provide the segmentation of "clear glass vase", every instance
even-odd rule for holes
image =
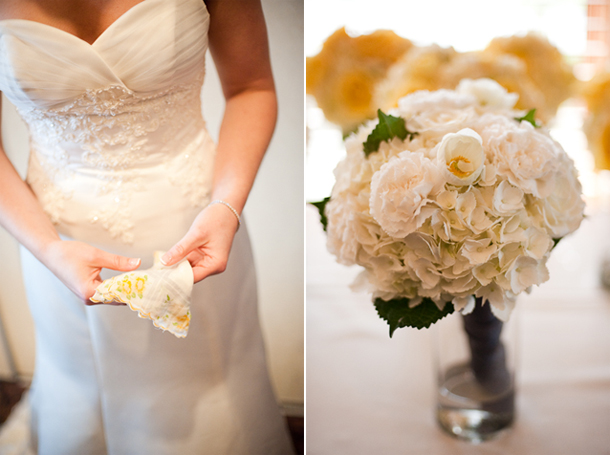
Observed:
[[[438,380],[436,417],[441,428],[453,436],[476,443],[493,438],[511,426],[515,415],[515,373],[517,338],[517,315],[513,314],[509,323],[503,323],[492,314],[488,303],[482,305],[481,299],[477,299],[475,310],[468,315],[453,314],[436,323],[434,327],[435,337],[435,360]]]

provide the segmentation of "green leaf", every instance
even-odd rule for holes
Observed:
[[[326,204],[330,201],[330,197],[327,197],[322,200],[317,202],[310,202],[310,204],[314,206],[318,209],[320,216],[320,220],[323,226],[325,232],[327,228],[328,220],[325,213],[325,208]]]
[[[454,311],[454,306],[450,303],[446,303],[442,311],[438,309],[435,303],[429,298],[424,298],[422,302],[413,308],[409,308],[409,299],[406,298],[394,299],[387,301],[378,298],[374,300],[374,304],[380,317],[388,322],[391,338],[396,328],[409,327],[413,327],[418,329],[427,328],[431,325]]]
[[[553,245],[552,249],[554,249],[558,244],[561,240],[563,238],[554,238],[552,239],[554,244]]]
[[[369,135],[363,145],[363,148],[366,158],[372,153],[378,151],[380,145],[383,140],[387,142],[396,137],[405,140],[408,136],[411,141],[418,132],[410,132],[406,127],[406,123],[404,118],[384,114],[379,108],[378,113],[379,122],[373,131]]]
[[[513,118],[519,122],[526,121],[536,128],[540,128],[540,126],[535,119],[535,115],[536,109],[530,109],[525,116],[517,118]]]

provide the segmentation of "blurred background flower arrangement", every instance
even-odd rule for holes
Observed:
[[[496,81],[510,92],[520,94],[516,108],[525,110],[536,109],[538,117],[544,121],[550,120],[555,114],[559,105],[573,93],[576,87],[576,81],[571,68],[559,51],[544,37],[536,33],[493,39],[484,50],[469,52],[459,52],[450,47],[443,48],[437,45],[419,46],[389,30],[379,30],[367,35],[351,36],[342,27],[328,38],[319,54],[307,58],[307,93],[313,95],[328,120],[340,126],[346,135],[366,120],[374,118],[377,109],[387,110],[396,106],[399,99],[418,90],[455,89],[462,79],[490,78]]]

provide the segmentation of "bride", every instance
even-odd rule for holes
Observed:
[[[0,151],[0,223],[21,243],[25,285],[36,328],[36,369],[30,396],[32,411],[32,448],[41,454],[280,454],[292,452],[268,380],[257,313],[255,276],[247,231],[240,216],[276,122],[276,97],[270,67],[264,17],[258,0],[15,0],[0,2],[0,89],[12,101],[29,127],[31,152],[26,183],[22,181],[5,155]],[[168,267],[186,258],[194,274],[189,335],[182,340],[157,330],[123,305],[95,305],[89,300],[102,280],[118,273],[150,267],[154,250],[166,251],[162,259]],[[220,76],[226,104],[217,146],[212,143],[201,116],[200,93],[208,44]]]

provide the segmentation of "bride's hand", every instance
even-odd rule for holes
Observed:
[[[194,282],[198,282],[211,275],[222,273],[226,267],[233,239],[238,226],[238,222],[234,214],[226,207],[221,204],[214,204],[207,207],[197,216],[187,234],[166,253],[162,258],[163,263],[168,266],[176,263],[186,257],[193,268]]]
[[[48,267],[63,283],[87,305],[95,305],[89,299],[95,294],[95,290],[102,281],[99,274],[103,268],[124,272],[136,270],[140,266],[141,259],[129,258],[109,253],[78,241],[71,241],[57,240],[49,245],[45,252],[45,262]],[[120,303],[111,303],[118,305],[124,305]]]

